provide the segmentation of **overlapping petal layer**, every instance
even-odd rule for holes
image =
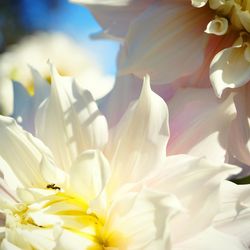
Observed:
[[[217,100],[213,93],[212,89],[209,90],[205,89],[189,89],[179,90],[173,98],[169,101],[170,117],[170,127],[171,135],[167,150],[168,154],[188,153],[192,155],[201,156],[205,156],[214,162],[224,162],[228,160],[229,138],[231,134],[231,122],[236,118],[236,111],[232,94],[223,100]]]
[[[52,78],[52,85],[50,97],[41,105],[37,114],[36,124],[37,134],[51,149],[55,157],[57,164],[64,169],[69,169],[72,163],[81,152],[87,149],[101,148],[107,141],[107,125],[106,120],[100,113],[90,93],[86,90],[81,89],[72,78],[64,78],[58,75],[55,69],[52,68],[53,73]]]
[[[240,211],[244,211],[247,220],[249,207],[246,196],[242,197],[241,187],[234,185],[230,187],[230,195],[227,191],[225,179],[232,175],[239,173],[240,169],[234,166],[220,163],[212,163],[205,159],[186,155],[178,155],[166,157],[165,149],[169,134],[168,123],[168,109],[163,100],[150,89],[149,78],[146,77],[139,100],[132,105],[118,125],[111,132],[110,139],[107,146],[104,145],[107,140],[106,120],[100,115],[95,102],[91,99],[92,106],[101,118],[101,123],[91,119],[93,112],[83,112],[90,104],[71,78],[61,78],[52,66],[52,76],[53,80],[50,97],[40,107],[37,123],[39,135],[47,144],[49,148],[23,130],[10,118],[0,117],[0,137],[8,147],[0,147],[0,155],[24,187],[16,189],[16,199],[0,198],[0,208],[6,219],[2,226],[2,233],[1,249],[93,249],[109,248],[114,249],[210,249],[225,247],[229,249],[242,249],[249,244],[244,236],[238,233],[239,225],[244,224],[239,213],[235,215],[235,232],[231,211],[240,204]],[[249,193],[250,188],[247,184],[244,188],[244,195]],[[227,203],[231,193],[233,197],[229,206]],[[12,148],[16,151],[14,157],[10,156]],[[83,119],[92,121],[87,124],[81,123]],[[50,131],[50,137],[45,136],[45,131]],[[71,116],[75,124],[66,119]],[[55,132],[59,127],[61,137]],[[231,109],[227,112],[231,120]],[[78,146],[72,148],[72,141]],[[95,140],[96,136],[104,136]],[[231,102],[230,98],[224,102]],[[248,226],[244,228],[249,232]],[[57,88],[60,82],[61,88]]]

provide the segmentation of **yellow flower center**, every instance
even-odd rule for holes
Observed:
[[[124,244],[125,237],[123,237],[121,233],[114,231],[110,231],[105,225],[105,218],[102,218],[89,210],[89,206],[83,198],[77,195],[64,192],[58,187],[53,184],[48,184],[46,191],[51,191],[51,194],[43,196],[35,202],[28,204],[17,204],[13,212],[16,221],[20,225],[26,227],[38,227],[41,229],[47,229],[55,227],[55,225],[59,225],[63,229],[84,238],[89,250],[97,249],[116,248]],[[12,225],[6,225],[10,227]]]

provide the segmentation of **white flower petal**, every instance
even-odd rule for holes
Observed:
[[[25,131],[18,125],[15,123],[14,119],[1,116],[0,119],[0,155],[18,178],[21,183],[25,186],[31,187],[34,186],[36,187],[43,186],[45,182],[40,173],[40,162],[42,158],[42,154],[48,155],[49,151],[42,142],[35,138],[30,134]],[[3,173],[6,171],[2,168]]]
[[[222,204],[221,209],[221,213],[216,216],[215,221],[216,228],[221,231],[227,234],[230,234],[234,236],[239,238],[245,245],[249,246],[250,242],[249,235],[250,226],[249,222],[250,218],[249,198],[250,190],[250,185],[237,185],[233,183],[228,181],[223,181],[221,188],[221,202]],[[244,204],[246,199],[248,199],[248,203]]]
[[[111,163],[112,171],[112,178],[111,182],[113,186],[120,185],[124,182],[136,181],[139,180],[154,168],[155,168],[165,155],[166,145],[169,136],[168,121],[168,110],[165,102],[151,90],[148,75],[145,79],[141,95],[137,103],[133,105],[133,107],[129,109],[114,131],[114,135],[110,142],[110,147],[107,153],[108,158],[112,159]]]
[[[246,60],[244,53],[246,48],[242,47],[235,46],[230,48],[225,49],[216,54],[210,65],[210,79],[216,94],[220,98],[225,88],[234,88],[242,86],[247,83],[250,79],[250,62]]]
[[[32,97],[21,84],[15,83],[14,86],[15,103],[14,104],[14,112],[13,117],[17,118],[19,117],[23,118],[21,123],[23,128],[30,132],[35,133],[34,122],[35,118],[35,114],[38,108],[42,101],[49,96],[50,86],[47,81],[44,80],[39,74],[36,70],[31,67],[31,72],[33,76],[34,82],[34,94]]]
[[[229,146],[229,140],[231,123],[236,116],[236,112],[233,100],[233,94],[224,100],[218,100],[214,95],[212,89],[200,89],[188,88],[177,91],[176,95],[169,101],[170,123],[170,130],[171,134],[167,149],[167,154],[170,155],[187,153],[199,157],[204,156],[214,162],[221,163],[226,162],[228,157],[227,150]]]
[[[195,7],[200,8],[206,5],[208,1],[209,0],[191,0],[192,5]]]
[[[14,228],[16,229],[7,229],[6,235],[6,239],[13,244],[22,249],[33,249],[46,250],[50,250],[54,249],[55,243],[53,228],[51,229],[44,229],[36,227],[31,227],[28,229],[23,228],[19,227]]]
[[[181,205],[175,196],[157,192],[148,189],[144,189],[137,194],[129,193],[114,202],[114,203],[110,210],[110,217],[105,226],[111,231],[110,235],[107,236],[109,241],[112,241],[112,232],[117,232],[124,236],[125,240],[124,244],[128,244],[127,249],[153,249],[152,246],[158,245],[162,246],[158,249],[167,249],[170,245],[169,222],[182,209]],[[121,244],[121,246],[125,246]]]
[[[7,184],[11,182],[4,181],[6,180],[1,177],[0,178],[0,197],[5,199],[6,198],[13,201],[17,202],[16,192],[14,191],[16,191],[16,187],[13,188],[14,184],[13,186]]]
[[[92,240],[85,237],[82,237],[75,233],[64,229],[61,235],[56,242],[56,245],[54,249],[52,250],[77,250],[90,249],[94,249],[99,250],[99,244],[94,243]]]
[[[229,146],[230,153],[240,161],[250,166],[250,115],[249,111],[250,99],[249,92],[250,94],[250,85],[248,84],[238,89],[234,98],[235,103],[237,111],[237,115],[235,119],[232,123],[232,125],[231,132],[229,136],[230,141],[230,148]]]
[[[66,170],[70,169],[72,163],[81,152],[87,149],[98,148],[102,147],[106,143],[108,135],[106,119],[101,115],[90,93],[79,88],[72,78],[59,76],[55,68],[51,65],[52,80],[51,95],[40,107],[37,114],[36,121],[37,134],[47,144],[54,154],[57,165]]]
[[[30,212],[29,215],[32,219],[36,225],[40,226],[38,227],[43,227],[48,228],[54,225],[58,225],[58,226],[63,224],[61,219],[60,216],[56,216],[58,215],[44,213],[43,211],[39,210],[38,211]]]
[[[21,187],[23,186],[19,179],[18,178],[10,167],[2,157],[0,155],[0,171],[2,176],[1,176],[4,180],[8,187],[15,192],[16,188]]]
[[[14,99],[13,88],[13,84],[11,80],[6,78],[1,78],[0,81],[0,114],[3,115],[11,115],[13,111],[14,107]]]
[[[205,31],[205,32],[209,34],[222,35],[226,34],[226,33],[228,29],[228,20],[226,18],[222,17],[218,17],[216,16],[213,20],[209,22]]]
[[[216,249],[225,250],[248,250],[247,246],[242,244],[238,238],[230,235],[224,234],[212,228],[210,228],[196,237],[196,238],[190,240],[176,245],[171,249],[174,250],[192,250],[196,249],[209,250],[218,250]]]
[[[172,227],[172,241],[177,242],[188,239],[198,233],[210,226],[212,221],[218,212],[220,205],[220,199],[219,194],[221,181],[232,175],[238,174],[240,172],[240,168],[230,165],[214,164],[202,158],[198,158],[185,155],[177,155],[175,156],[167,157],[165,164],[166,167],[162,169],[146,182],[148,186],[167,192],[174,194],[180,200],[187,211],[178,216],[173,222]]]
[[[70,173],[70,187],[72,187],[75,193],[79,194],[88,201],[90,201],[94,199],[98,196],[105,186],[110,174],[110,167],[108,161],[100,151],[93,150],[89,150],[81,154],[73,164]]]
[[[202,64],[197,71],[195,71],[192,75],[188,76],[188,78],[185,83],[181,86],[186,86],[198,88],[203,87],[201,88],[206,88],[211,87],[211,83],[209,77],[209,69],[211,62],[216,54],[226,48],[231,47],[234,42],[237,38],[237,34],[235,33],[229,33],[225,36],[209,36],[208,43],[205,50],[205,54],[204,59]]]
[[[132,73],[142,78],[145,74],[150,74],[153,81],[163,84],[168,83],[182,76],[193,73],[201,64],[203,59],[204,49],[207,42],[207,36],[204,32],[210,13],[201,9],[194,8],[189,4],[160,2],[156,1],[133,22],[130,26],[129,31],[126,37],[124,47],[122,48],[119,69],[119,74],[127,74]]]
[[[22,250],[22,249],[16,246],[10,242],[6,239],[3,239],[3,241],[1,243],[0,249],[3,250]]]
[[[49,159],[47,156],[43,155],[40,165],[40,168],[41,174],[45,180],[49,183],[57,184],[61,184],[65,182],[66,178],[66,176],[65,172],[58,168],[53,161],[53,159]]]

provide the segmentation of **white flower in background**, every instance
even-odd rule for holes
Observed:
[[[107,121],[100,113],[90,93],[81,89],[72,78],[59,76],[52,66],[52,83],[50,96],[40,107],[37,114],[36,125],[38,139],[23,130],[12,118],[0,117],[0,167],[4,177],[1,183],[0,210],[5,219],[1,219],[1,249],[73,249],[147,249],[172,250],[189,249],[212,250],[217,249],[246,250],[250,247],[249,235],[250,213],[248,196],[250,189],[249,185],[239,186],[224,180],[230,176],[239,172],[239,168],[225,164],[213,164],[202,158],[197,158],[186,155],[179,155],[166,157],[165,152],[169,132],[168,127],[168,110],[164,100],[151,91],[148,76],[145,80],[139,100],[130,107],[118,125],[111,132],[108,139]]]
[[[90,0],[70,0],[76,3],[82,4],[89,8],[104,29],[102,36],[121,40],[123,45],[121,52],[119,65],[121,74],[134,74],[141,77],[148,72],[156,83],[168,83],[182,76],[194,74],[190,81],[199,85],[208,85],[207,81],[203,82],[210,74],[210,79],[217,95],[220,96],[225,88],[234,88],[246,84],[250,79],[250,7],[249,0],[240,1],[234,0],[227,1],[213,0],[202,1],[197,0],[187,1],[163,1],[149,0],[145,1],[127,0],[96,1]]]
[[[211,97],[211,90],[200,90],[201,98],[206,92],[210,99],[204,98],[199,100],[198,92],[194,93],[196,101],[207,110],[203,112],[209,115],[213,130],[202,121],[204,115],[201,109],[192,119],[183,113],[181,118],[173,109],[178,110],[177,106],[171,110],[177,115],[171,122],[176,125],[176,121],[186,119],[190,120],[182,125],[182,133],[181,140],[173,140],[180,142],[187,138],[180,148],[178,143],[174,145],[178,147],[173,148],[173,152],[182,152],[181,147],[186,152],[191,152],[198,156],[201,147],[194,151],[194,142],[187,131],[195,131],[198,125],[200,134],[199,142],[203,143],[201,138],[215,138],[214,149],[220,147],[219,153],[225,150],[226,145],[230,144],[228,153],[245,164],[250,165],[250,128],[249,95],[250,65],[249,55],[250,47],[249,38],[250,8],[249,1],[238,1],[234,0],[226,1],[213,0],[201,1],[164,1],[148,0],[144,1],[130,0],[101,1],[85,0],[71,0],[71,2],[82,4],[91,10],[97,20],[104,29],[100,36],[119,40],[122,44],[118,62],[119,71],[124,74],[133,74],[141,78],[148,72],[154,83],[166,84],[171,82],[176,86],[209,87],[211,82],[217,96],[220,97],[226,88],[233,88],[234,100],[237,112],[236,118],[232,122],[228,122],[225,130],[219,126],[225,122],[219,117],[214,120],[218,112],[209,107],[217,107],[218,101]],[[191,98],[183,96],[183,93],[193,96],[191,91],[181,91],[182,95],[187,105]],[[160,93],[166,101],[169,94],[169,89],[162,89]],[[129,85],[125,91],[125,86],[119,87],[129,94],[133,89]],[[123,95],[123,102],[122,106],[126,106],[128,102]],[[222,117],[228,117],[228,113],[222,113]],[[131,99],[131,95],[127,94],[127,99]],[[173,135],[176,129],[172,125]],[[230,128],[229,133],[224,132]],[[212,156],[211,160],[217,160]],[[115,112],[119,114],[118,108]],[[214,137],[214,133],[219,135]],[[225,107],[224,111],[229,110]],[[116,85],[116,89],[120,88]]]
[[[54,63],[57,67],[59,72],[63,75],[75,75],[78,82],[81,85],[86,89],[91,90],[95,99],[99,99],[106,95],[112,88],[114,83],[114,77],[107,75],[103,73],[100,66],[96,63],[85,49],[70,38],[64,34],[58,33],[36,33],[36,34],[23,38],[19,43],[9,47],[7,51],[0,56],[0,113],[8,115],[13,112],[13,89],[11,80],[21,83],[27,90],[29,94],[34,95],[34,84],[32,75],[29,66],[30,64],[34,68],[39,70],[39,72],[44,79],[50,82],[50,73],[47,66],[48,59]],[[45,95],[37,97],[39,102],[46,97]],[[15,93],[15,99],[18,99],[19,93]]]

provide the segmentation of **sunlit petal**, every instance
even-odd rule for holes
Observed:
[[[55,157],[56,162],[62,169],[69,169],[72,163],[83,150],[95,148],[101,148],[107,141],[108,136],[106,119],[101,115],[91,95],[88,91],[80,90],[72,78],[60,76],[52,66],[52,85],[50,97],[43,103],[38,111],[36,122],[36,126],[38,135],[51,149]]]

